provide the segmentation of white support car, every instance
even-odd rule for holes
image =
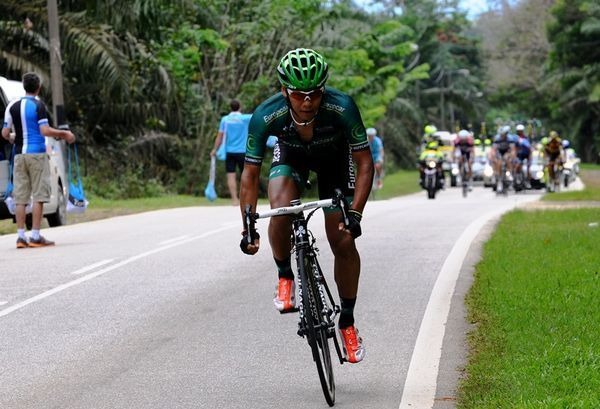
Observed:
[[[44,216],[47,220],[50,227],[60,226],[67,223],[67,213],[66,209],[68,194],[68,180],[66,175],[66,171],[64,151],[64,142],[55,140],[54,138],[46,138],[47,151],[50,159],[51,185],[51,194],[50,201],[44,204]],[[14,219],[14,215],[10,212],[5,201],[7,188],[9,182],[10,172],[9,161],[11,146],[4,138],[0,137],[0,219]],[[3,121],[6,107],[10,101],[25,95],[25,92],[20,81],[12,81],[0,76],[0,110]],[[27,221],[28,228],[31,224],[31,218],[28,214]]]

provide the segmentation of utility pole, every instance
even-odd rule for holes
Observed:
[[[440,99],[440,122],[441,128],[442,130],[446,130],[445,111],[445,102],[444,98],[445,88],[444,79],[442,76],[442,81],[440,85],[441,86]],[[445,76],[445,73],[441,75]]]
[[[67,122],[64,107],[63,86],[61,48],[60,43],[58,9],[56,0],[47,0],[48,16],[48,26],[50,45],[50,58],[51,86],[52,95],[53,115],[56,127],[60,129],[69,129]],[[68,159],[66,141],[48,138],[51,147],[52,155],[57,155],[57,161],[59,165],[59,171],[61,175],[66,175],[68,167]],[[64,181],[70,180],[70,175],[67,175]],[[63,187],[68,189],[68,183]]]
[[[63,89],[61,48],[60,44],[58,10],[56,0],[47,0],[48,16],[48,23],[50,46],[50,60],[51,84],[53,111],[56,126],[59,128],[67,128],[64,106]]]

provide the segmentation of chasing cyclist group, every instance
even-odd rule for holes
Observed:
[[[547,179],[548,191],[554,191],[552,187],[558,183],[558,171],[565,163],[569,155],[574,157],[574,152],[568,140],[561,139],[557,131],[550,131],[547,137],[543,137],[537,140],[526,134],[526,127],[522,124],[516,124],[514,135],[509,125],[500,126],[496,135],[491,139],[486,137],[483,141],[479,138],[475,138],[472,132],[462,129],[457,133],[453,142],[452,158],[460,170],[462,165],[466,165],[466,175],[470,191],[472,187],[472,173],[474,157],[484,152],[493,169],[495,189],[499,194],[507,187],[502,183],[505,171],[509,180],[513,180],[515,174],[524,174],[523,183],[525,189],[531,189],[531,182],[532,178],[531,169],[533,152],[537,151],[539,156],[544,159],[544,168]],[[423,187],[425,163],[434,159],[438,165],[440,189],[444,188],[444,178],[442,164],[446,158],[441,151],[441,142],[438,131],[434,125],[427,125],[424,130],[423,148],[419,158],[420,182]]]

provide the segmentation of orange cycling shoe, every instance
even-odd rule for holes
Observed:
[[[296,305],[295,300],[295,283],[294,279],[284,278],[279,278],[277,292],[276,296],[273,301],[275,306],[278,311],[283,312],[294,309]]]
[[[341,329],[340,330],[341,338],[343,342],[343,349],[346,360],[350,363],[357,363],[363,360],[365,356],[366,351],[362,343],[362,338],[358,335],[358,331],[354,325]]]

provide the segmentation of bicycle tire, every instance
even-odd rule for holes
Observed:
[[[462,193],[463,197],[467,197],[468,191],[467,175],[466,166],[463,161],[463,163],[461,168],[462,188]]]
[[[309,346],[311,347],[313,358],[317,367],[320,381],[325,399],[329,406],[333,406],[335,402],[335,384],[333,372],[333,368],[329,346],[329,339],[326,328],[321,325],[324,321],[321,316],[324,309],[312,272],[314,262],[310,256],[306,255],[305,250],[302,249],[298,251],[298,272],[301,281],[302,303],[305,332]]]

